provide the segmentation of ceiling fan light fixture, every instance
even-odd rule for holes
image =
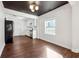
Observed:
[[[34,5],[32,3],[29,7],[30,9],[34,9]]]
[[[37,11],[38,9],[39,11],[39,7],[38,4],[34,1],[35,2],[30,2],[29,9],[33,12]]]
[[[35,6],[35,10],[39,10],[39,6],[37,6],[39,5]]]

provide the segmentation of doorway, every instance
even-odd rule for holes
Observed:
[[[9,20],[5,20],[5,43],[7,44],[8,43],[12,43],[13,41],[13,21]]]

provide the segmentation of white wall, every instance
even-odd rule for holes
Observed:
[[[71,18],[72,14],[72,10],[70,9],[72,9],[70,4],[67,4],[58,8],[43,15],[38,17],[37,24],[38,29],[37,27],[38,32],[38,36],[37,34],[38,38],[40,38],[44,40],[49,41],[49,42],[57,44],[66,48],[71,49],[72,45],[71,34],[71,28],[72,24],[71,26],[72,22]],[[56,36],[44,34],[44,28],[45,30],[44,25],[45,20],[50,19],[50,18],[55,19],[56,19]]]
[[[70,2],[70,3],[72,7],[72,51],[78,53],[79,53],[79,1],[75,1],[73,2],[74,1]]]
[[[27,27],[29,23],[30,22],[34,22],[34,27],[36,25],[35,22],[35,21],[37,18],[37,16],[26,13],[21,12],[9,9],[5,8],[4,7],[4,11],[6,15],[7,20],[12,20],[14,23],[14,34],[13,32],[14,36],[24,35],[28,35],[29,37],[29,32]],[[35,34],[34,36],[36,36]]]
[[[31,32],[28,30],[32,30],[32,29],[34,26],[34,19],[28,18],[24,20],[25,31],[24,31],[27,36],[30,36]],[[32,23],[32,25],[29,24]]]
[[[16,36],[26,35],[29,36],[30,35],[29,30],[30,29],[26,26],[29,26],[29,22],[32,22],[33,24],[34,19],[29,18],[21,16],[16,16],[18,15],[14,16],[10,14],[6,14],[6,19],[8,20],[12,20],[14,24],[13,25],[13,32],[14,30],[13,35]]]
[[[1,55],[1,54],[5,45],[4,38],[5,38],[4,35],[4,18],[3,9],[3,5],[1,1],[0,2],[0,57]]]
[[[15,36],[19,35],[23,35],[23,24],[24,24],[21,17],[19,18],[18,16],[14,16],[12,15],[6,14],[6,19],[8,20],[12,20],[13,22],[13,35]]]

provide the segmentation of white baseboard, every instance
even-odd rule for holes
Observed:
[[[66,45],[59,44],[58,42],[47,40],[43,38],[39,38],[41,39],[48,42],[55,44],[62,47],[66,48],[70,50],[72,50],[72,48]]]
[[[0,57],[2,53],[5,46],[5,45],[4,43],[0,49]]]

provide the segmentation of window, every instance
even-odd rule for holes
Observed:
[[[46,20],[45,23],[45,34],[56,35],[56,20]]]

